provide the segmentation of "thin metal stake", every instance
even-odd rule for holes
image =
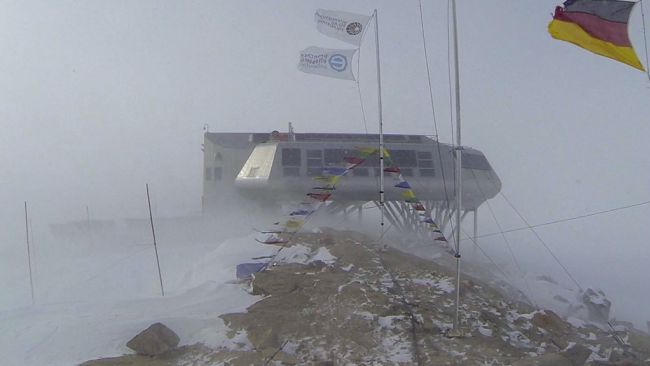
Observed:
[[[150,216],[150,220],[152,232],[154,248],[155,253],[156,261],[159,277],[160,284],[161,294],[164,298],[164,290],[163,283],[160,266],[159,262],[159,258],[157,249],[157,245],[154,226],[152,215],[151,205],[150,198],[148,183],[146,185],[146,189],[148,205],[149,212]]]

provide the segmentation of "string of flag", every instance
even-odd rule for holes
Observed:
[[[343,157],[343,166],[337,167],[328,167],[324,168],[321,175],[313,177],[316,185],[305,195],[305,199],[287,213],[283,219],[274,223],[272,229],[260,231],[264,235],[264,239],[255,239],[260,243],[270,245],[279,245],[283,247],[290,242],[289,238],[301,230],[310,217],[324,205],[328,204],[337,188],[339,181],[355,169],[365,163],[367,159],[379,152],[379,148],[369,147],[359,147],[354,150],[353,155]],[[388,150],[384,148],[384,158],[388,164],[383,171],[391,176],[394,183],[393,187],[402,191],[401,195],[403,199],[412,209],[412,214],[417,215],[418,221],[427,226],[432,235],[433,241],[453,256],[457,254],[452,247],[437,224],[431,216],[431,213],[418,198],[412,186],[403,176],[399,167],[392,158]],[[237,277],[241,279],[250,277],[252,273],[258,272],[267,267],[270,261],[262,263],[244,263],[237,266]]]

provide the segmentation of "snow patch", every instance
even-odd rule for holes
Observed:
[[[332,264],[332,263],[336,262],[337,258],[330,253],[328,249],[324,247],[320,247],[310,260],[310,262],[315,261],[321,261],[328,264]]]

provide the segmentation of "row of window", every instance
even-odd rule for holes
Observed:
[[[209,181],[212,180],[221,180],[222,176],[222,167],[213,167],[215,168],[206,167],[205,170],[204,174],[205,180]]]
[[[419,167],[419,175],[425,177],[431,177],[435,176],[432,153],[427,151],[401,150],[390,150],[390,157],[386,159],[386,162],[392,162],[400,167],[401,171],[404,176],[414,176],[415,168]],[[344,158],[355,155],[356,151],[349,149],[315,149],[311,150],[306,150],[306,172],[307,176],[318,176],[323,175],[324,170],[331,167],[339,167],[344,164]],[[299,176],[302,159],[302,150],[297,148],[284,148],[282,151],[282,160],[283,172],[285,176]],[[379,176],[379,156],[376,154],[365,159],[364,163],[354,169],[351,174],[355,176],[370,176],[370,170],[373,170],[375,176]]]
[[[306,161],[308,167],[331,166],[340,166],[343,162],[345,157],[355,155],[355,151],[348,149],[327,149],[319,150],[306,150]],[[433,160],[432,153],[428,151],[400,150],[391,150],[389,159],[386,161],[392,161],[398,166],[404,168],[414,167],[427,168],[433,168]],[[485,157],[480,154],[464,152],[463,157],[463,168],[483,170],[490,170],[491,168]],[[298,148],[284,148],[282,151],[282,166],[301,166],[302,156],[302,150]],[[364,165],[369,166],[379,166],[379,156],[376,154],[365,159]]]
[[[424,177],[435,177],[435,170],[432,168],[422,168],[418,169],[410,168],[401,168],[400,170],[402,175],[406,177],[411,177],[415,176],[415,172],[419,170],[419,176]],[[380,168],[369,168],[357,167],[347,174],[359,177],[367,177],[371,176],[370,172],[371,170],[376,178],[380,175]],[[300,167],[283,167],[283,176],[300,176]],[[320,168],[307,168],[307,176],[321,176],[327,174],[326,169]]]
[[[323,166],[327,167],[343,165],[345,157],[355,156],[356,151],[348,149],[321,149],[317,150],[306,150],[306,161],[308,167],[318,167]],[[385,160],[394,162],[398,166],[404,168],[412,168],[416,167],[425,168],[433,168],[433,160],[432,153],[428,151],[398,150],[390,150],[390,156]],[[292,167],[301,166],[302,162],[302,150],[298,148],[284,148],[282,151],[282,165]],[[379,158],[377,153],[365,159],[364,166],[379,166]]]

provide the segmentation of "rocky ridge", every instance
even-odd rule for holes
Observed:
[[[265,297],[248,308],[246,313],[225,314],[221,317],[230,329],[230,338],[243,340],[232,347],[212,350],[200,345],[185,346],[153,358],[134,355],[86,362],[85,365],[429,365],[650,365],[650,337],[641,331],[630,329],[618,330],[615,335],[605,331],[603,327],[573,319],[563,319],[551,311],[538,309],[520,300],[511,300],[486,280],[465,276],[461,284],[462,302],[461,327],[467,334],[461,338],[448,338],[445,333],[452,325],[454,310],[453,274],[445,267],[393,249],[381,250],[370,244],[372,240],[355,232],[326,231],[325,233],[300,234],[291,238],[294,244],[283,249],[269,269],[256,275],[247,285],[250,292]]]

